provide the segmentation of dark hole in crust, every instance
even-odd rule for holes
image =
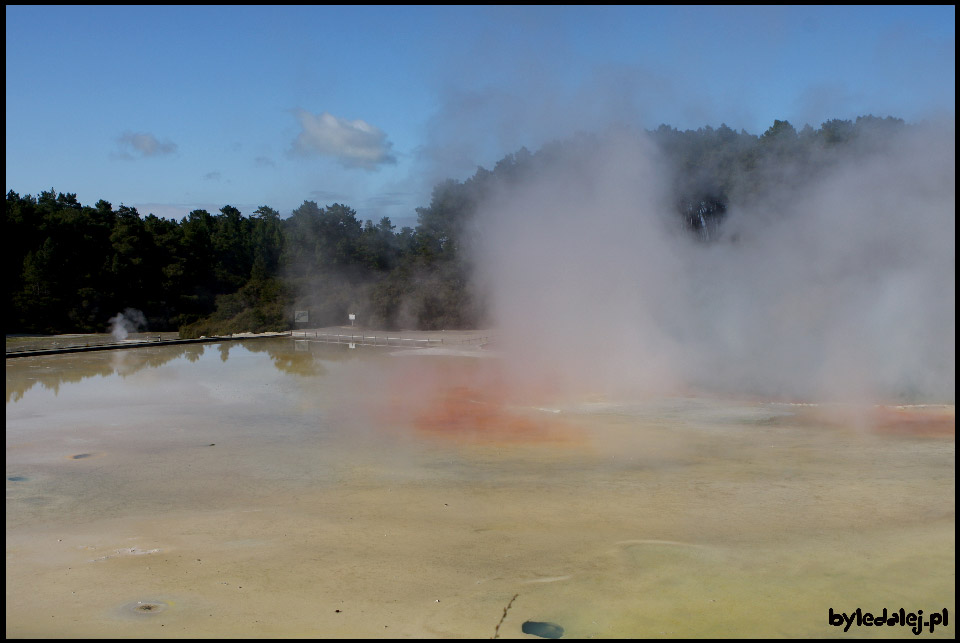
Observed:
[[[147,616],[160,613],[166,610],[167,604],[161,601],[138,601],[132,604],[128,604],[124,607],[136,614]]]
[[[522,632],[526,634],[530,634],[544,638],[549,638],[554,639],[563,637],[564,632],[564,628],[557,624],[549,622],[543,622],[527,621],[522,624]]]

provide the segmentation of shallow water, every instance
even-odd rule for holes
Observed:
[[[434,356],[395,357],[382,349],[310,345],[283,339],[211,346],[190,345],[7,360],[7,552],[6,633],[8,637],[524,637],[524,622],[555,624],[566,638],[713,636],[913,636],[908,627],[830,627],[827,611],[955,611],[955,447],[953,406],[889,409],[868,416],[839,409],[700,397],[641,399],[575,398],[513,390],[497,374],[497,360]],[[931,636],[954,637],[954,620]]]

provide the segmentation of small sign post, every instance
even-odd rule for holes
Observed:
[[[351,326],[354,326],[354,322],[356,317],[356,315],[352,313],[349,313],[348,315],[349,319],[351,322]]]

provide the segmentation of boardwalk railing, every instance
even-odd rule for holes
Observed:
[[[25,357],[41,355],[52,355],[79,352],[151,347],[200,343],[215,343],[230,341],[283,337],[289,336],[289,332],[267,335],[230,335],[183,339],[171,337],[165,339],[162,335],[148,338],[144,337],[133,340],[127,340],[123,341],[96,339],[92,341],[64,339],[45,347],[36,346],[7,348],[5,357]]]
[[[152,339],[142,339],[135,342],[121,342],[116,340],[70,341],[64,341],[60,343],[52,343],[48,346],[40,347],[36,346],[14,347],[6,347],[7,356],[23,353],[32,353],[48,351],[88,350],[154,345],[168,341],[159,336]]]
[[[489,337],[483,336],[459,338],[413,338],[394,335],[389,333],[349,332],[292,331],[291,336],[294,340],[306,340],[327,343],[393,347],[421,347],[463,345],[481,345],[489,342]]]

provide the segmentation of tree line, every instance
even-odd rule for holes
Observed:
[[[134,208],[100,199],[92,206],[79,204],[76,194],[48,190],[34,196],[7,192],[4,214],[8,333],[104,332],[112,316],[129,307],[144,312],[149,330],[179,330],[184,337],[246,331],[257,332],[291,329],[295,310],[309,310],[311,326],[341,324],[353,312],[370,327],[434,329],[479,327],[487,323],[483,295],[472,283],[464,242],[479,224],[472,215],[495,189],[520,183],[559,163],[586,157],[602,143],[597,136],[584,135],[548,144],[536,152],[522,149],[499,160],[492,170],[481,168],[465,181],[449,179],[434,187],[429,205],[416,209],[418,225],[397,230],[389,218],[360,221],[355,210],[339,202],[325,207],[306,200],[286,218],[265,204],[246,216],[230,204],[213,214],[200,208],[178,221],[140,213]],[[678,226],[704,242],[717,239],[730,204],[748,204],[783,192],[784,182],[800,185],[852,155],[870,155],[887,145],[907,126],[901,119],[863,116],[854,120],[829,120],[816,129],[808,125],[798,131],[788,121],[777,121],[760,136],[722,126],[682,131],[663,125],[654,130],[620,133],[652,143],[669,170],[672,215]]]

